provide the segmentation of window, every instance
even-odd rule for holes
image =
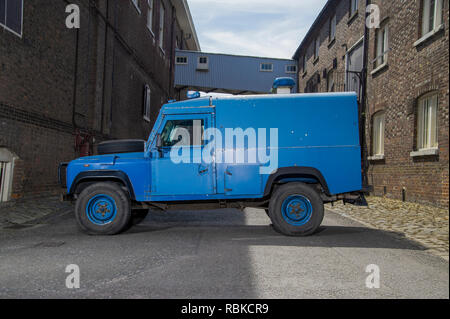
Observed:
[[[320,37],[318,37],[315,39],[314,46],[314,57],[317,59],[319,57],[320,41]]]
[[[329,32],[330,36],[329,38],[330,42],[334,40],[335,39],[336,31],[336,15],[335,15],[331,18],[330,23],[330,28]]]
[[[19,36],[22,36],[23,14],[23,0],[0,0],[0,24],[1,26]]]
[[[350,0],[350,16],[353,16],[358,10],[358,0]]]
[[[376,57],[374,63],[374,69],[375,69],[383,65],[387,62],[387,58],[389,49],[388,44],[388,26],[386,22],[385,24],[380,27],[376,32]]]
[[[334,70],[330,70],[327,75],[327,92],[335,92],[335,72]]]
[[[385,113],[383,112],[377,112],[373,117],[373,131],[372,148],[372,152],[374,156],[379,155],[384,155],[384,145],[385,117]]]
[[[418,100],[417,127],[417,147],[418,151],[423,150],[436,148],[438,147],[437,134],[437,115],[438,95],[435,93],[426,95]]]
[[[421,27],[422,25],[421,32],[421,38],[428,34],[436,30],[440,27],[442,23],[443,10],[443,0],[422,0],[422,6]]]
[[[302,55],[302,61],[301,59],[302,66],[302,70],[304,74],[306,72],[307,64],[306,53],[303,57]]]
[[[134,6],[140,15],[141,12],[139,2],[139,0],[131,0]]]
[[[165,9],[162,3],[161,4],[160,11],[160,15],[159,34],[159,45],[162,50],[164,49],[164,33],[165,15]]]
[[[184,56],[177,56],[176,59],[176,64],[179,64],[184,65],[188,63],[188,58]]]
[[[261,63],[260,66],[260,71],[267,72],[273,72],[273,64],[271,63]]]
[[[209,69],[209,61],[208,57],[204,56],[200,56],[202,57],[198,57],[197,70],[201,70],[206,71]]]
[[[153,35],[153,14],[154,0],[148,0],[147,2],[148,6],[147,13],[147,25],[148,29],[152,32]]]
[[[286,68],[286,73],[297,73],[297,66],[295,65],[287,65]]]
[[[204,120],[168,120],[161,134],[161,141],[163,147],[182,146],[199,146],[203,144]],[[197,134],[200,136],[195,136]]]
[[[151,106],[151,90],[149,86],[147,85],[145,85],[144,102],[144,109],[143,116],[144,120],[150,122]]]

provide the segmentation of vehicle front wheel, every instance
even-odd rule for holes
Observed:
[[[129,223],[131,217],[130,200],[128,195],[117,183],[96,183],[88,187],[82,191],[77,200],[75,208],[75,215],[80,229],[86,233],[93,235],[114,235],[123,231]]]
[[[324,213],[324,207],[322,199],[315,189],[303,183],[289,183],[279,187],[272,196],[269,207],[269,215],[276,231],[289,236],[307,236],[313,234],[318,228],[323,221]]]

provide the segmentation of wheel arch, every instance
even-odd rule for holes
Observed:
[[[314,183],[315,180],[322,188],[326,195],[330,195],[328,185],[322,173],[318,169],[311,167],[285,167],[279,169],[273,174],[269,178],[265,186],[264,193],[264,197],[268,196],[272,193],[275,186],[280,183],[289,182],[299,182]]]
[[[131,182],[127,174],[122,171],[117,171],[110,170],[106,171],[87,171],[79,173],[76,177],[71,185],[69,192],[69,195],[79,194],[83,189],[92,184],[96,182],[115,182],[120,184],[126,188],[130,196],[130,199],[135,200],[135,195],[133,187]]]

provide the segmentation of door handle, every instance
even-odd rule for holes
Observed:
[[[202,165],[199,165],[199,174],[201,175],[207,172],[208,170],[208,168]]]

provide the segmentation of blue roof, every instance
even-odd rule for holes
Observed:
[[[289,77],[281,77],[274,80],[273,87],[275,89],[279,87],[294,87],[296,84],[295,80],[293,78]]]
[[[187,87],[197,90],[205,91],[216,90],[216,92],[241,93],[245,92],[256,93],[269,93],[275,79],[281,77],[291,77],[296,78],[297,61],[289,59],[283,59],[232,55],[176,50],[176,57],[186,57],[185,64],[175,64],[175,87]],[[207,57],[207,70],[197,70],[199,57]],[[288,66],[295,66],[294,71],[287,69]],[[293,90],[296,93],[296,83]],[[269,64],[263,68],[263,64]]]

